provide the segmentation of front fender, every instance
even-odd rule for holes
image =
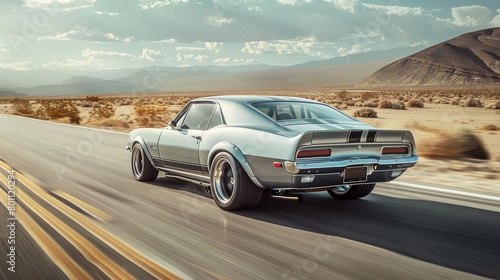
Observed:
[[[245,156],[237,146],[232,143],[224,141],[219,143],[215,144],[209,152],[208,157],[208,168],[210,171],[212,161],[216,154],[220,152],[227,152],[233,156],[239,163],[245,171],[254,184],[260,188],[264,188],[260,182],[259,182],[251,168]]]
[[[131,142],[131,146],[126,148],[132,151],[133,146],[137,143],[139,143],[143,149],[143,150],[151,164],[156,168],[149,150],[147,147],[145,140],[140,136],[136,136]]]

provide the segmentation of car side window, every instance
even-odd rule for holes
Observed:
[[[210,123],[207,129],[210,129],[223,124],[222,116],[220,110],[221,109],[217,106],[212,117],[210,121]]]
[[[216,106],[215,104],[211,103],[193,103],[186,114],[182,123],[181,128],[186,129],[205,130],[207,127],[211,116]]]

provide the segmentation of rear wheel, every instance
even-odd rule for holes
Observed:
[[[141,181],[152,181],[156,179],[158,175],[159,171],[153,166],[146,156],[144,151],[142,147],[138,142],[133,146],[132,150],[131,165],[133,174],[136,180]]]
[[[251,208],[255,207],[261,200],[263,190],[255,186],[241,166],[230,153],[222,152],[215,156],[210,169],[211,190],[214,200],[219,207],[225,210],[233,210]]]
[[[375,184],[364,184],[360,185],[343,185],[335,186],[328,190],[328,193],[334,198],[340,200],[351,200],[361,198],[371,193],[375,186]]]

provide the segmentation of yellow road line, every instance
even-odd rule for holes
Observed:
[[[77,198],[61,190],[53,190],[52,193],[71,202],[89,214],[98,219],[105,222],[111,221],[113,218],[108,214]]]
[[[79,224],[103,242],[140,267],[155,277],[161,279],[182,279],[175,274],[146,256],[139,251],[129,246],[122,241],[104,230],[85,216],[68,206],[52,196],[43,189],[29,180],[23,175],[17,172],[16,175],[17,180],[21,182],[34,193],[60,211],[68,217]],[[11,170],[11,168],[0,160],[0,167],[7,171]]]
[[[92,277],[85,272],[67,253],[67,252],[58,245],[56,241],[43,230],[35,220],[30,217],[27,213],[20,205],[16,205],[15,211],[17,220],[21,223],[30,235],[35,241],[57,266],[59,268],[71,279],[92,279]],[[7,208],[7,193],[0,191],[1,200],[3,205]]]
[[[31,198],[23,191],[18,186],[16,189],[16,199],[21,201],[37,215],[60,234],[74,246],[77,250],[81,252],[84,257],[94,264],[112,279],[135,279],[130,275],[126,271],[98,249],[89,241],[44,208],[37,202]],[[0,173],[0,181],[6,185],[7,185],[7,177]],[[20,174],[16,173],[17,178]]]

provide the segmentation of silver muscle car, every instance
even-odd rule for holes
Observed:
[[[266,189],[275,198],[302,200],[301,192],[326,191],[333,197],[341,200],[358,199],[369,194],[377,182],[388,182],[398,177],[407,169],[415,165],[418,159],[413,134],[406,130],[388,130],[376,129],[325,104],[302,98],[245,95],[241,96],[223,96],[199,98],[191,101],[166,128],[149,128],[135,129],[129,133],[127,149],[131,150],[131,164],[133,176],[139,181],[151,181],[157,178],[159,171],[164,171],[167,177],[190,181],[204,187],[207,192],[211,192],[217,205],[224,210],[232,210],[256,207]]]

